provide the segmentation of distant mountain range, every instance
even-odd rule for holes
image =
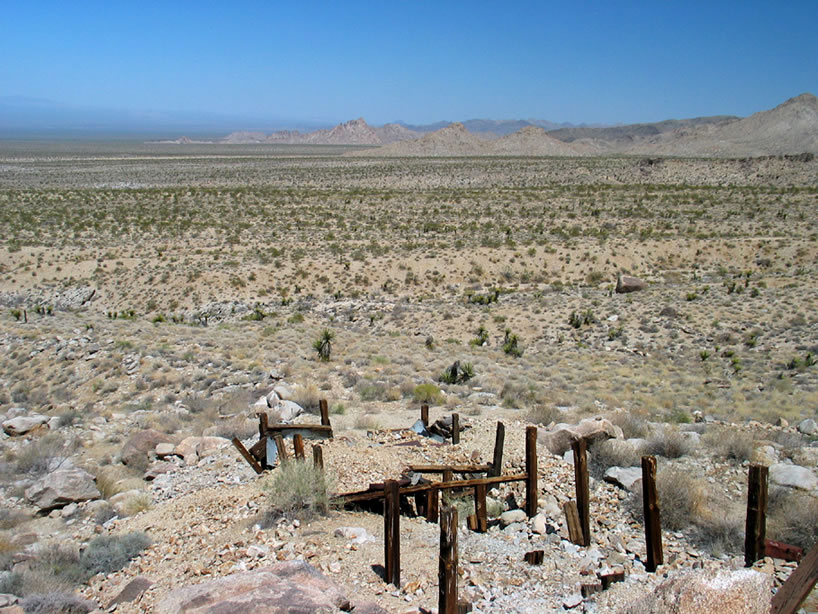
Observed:
[[[343,123],[333,128],[304,133],[293,131],[275,132],[271,134],[234,132],[219,142],[228,143],[323,144],[373,146],[347,155],[406,156],[570,156],[620,154],[691,156],[752,156],[809,153],[818,153],[818,98],[807,93],[788,100],[771,110],[759,112],[748,117],[717,116],[618,126],[566,126],[538,120],[471,120],[460,123],[443,122],[424,126],[412,126],[400,122],[372,127],[362,118]]]

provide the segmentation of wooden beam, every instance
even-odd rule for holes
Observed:
[[[602,574],[600,578],[602,585],[603,590],[607,590],[613,583],[619,582],[623,582],[625,578],[625,571],[617,571],[615,572],[611,572],[607,574]]]
[[[273,437],[277,449],[279,462],[279,463],[283,464],[288,461],[288,454],[284,442],[283,438],[279,433]]]
[[[259,437],[263,438],[265,437],[269,427],[268,422],[268,415],[266,411],[257,413],[259,420]]]
[[[781,559],[792,562],[799,562],[802,560],[804,552],[802,548],[792,545],[772,540],[766,539],[765,542],[765,556]]]
[[[486,500],[487,494],[487,488],[486,484],[479,484],[475,486],[474,498],[475,500],[475,513],[477,520],[477,525],[476,532],[484,533],[488,531],[487,523],[487,504]]]
[[[818,580],[818,544],[815,544],[808,552],[801,562],[772,598],[770,614],[794,614],[812,590]]]
[[[458,557],[457,540],[458,518],[457,509],[453,506],[446,506],[441,510],[440,519],[439,584],[439,605],[438,610],[439,614],[457,614],[458,610],[457,587],[457,579]]]
[[[531,518],[536,515],[538,506],[537,467],[537,426],[528,426],[526,430],[525,456],[526,462],[526,495],[525,510],[528,517]]]
[[[426,504],[426,521],[432,523],[437,523],[439,515],[439,500],[440,492],[439,488],[433,487],[426,491],[426,495],[427,499]]]
[[[456,445],[460,443],[460,419],[458,413],[452,413],[452,444]]]
[[[421,420],[424,427],[428,428],[429,424],[429,406],[426,404],[421,404]]]
[[[504,448],[505,428],[503,423],[498,421],[496,427],[496,433],[494,450],[492,463],[488,475],[491,476],[499,476],[502,472],[502,468]]]
[[[758,560],[765,557],[766,519],[768,480],[768,467],[754,464],[749,466],[748,477],[748,492],[745,534],[745,566],[750,567]]]
[[[252,445],[248,451],[257,461],[262,467],[268,467],[267,458],[267,439],[264,438]]]
[[[453,481],[454,480],[453,475],[454,472],[450,469],[444,469],[442,473],[442,480],[444,483],[448,483]]]
[[[467,465],[409,465],[408,469],[413,472],[418,473],[443,473],[448,470],[454,473],[485,473],[490,471],[491,466],[486,464],[477,464]]]
[[[663,555],[660,512],[656,488],[656,459],[652,456],[642,456],[643,502],[644,521],[647,551],[647,559],[645,567],[648,572],[655,572],[658,566],[663,563]]]
[[[321,426],[331,427],[328,408],[328,403],[326,399],[320,399],[319,402],[319,408],[321,419]]]
[[[572,500],[564,502],[563,509],[566,519],[566,523],[569,533],[569,539],[573,544],[582,545],[583,537],[581,525],[578,514],[576,502]]]
[[[322,434],[327,433],[331,435],[332,431],[332,427],[328,425],[302,424],[272,424],[267,427],[268,435],[278,433],[284,434],[290,431],[311,431]]]
[[[243,457],[253,469],[257,474],[261,474],[263,471],[261,464],[251,455],[242,443],[237,437],[233,437],[231,441]]]
[[[582,545],[586,547],[590,546],[589,483],[587,460],[587,442],[583,437],[572,443],[575,478],[575,488],[578,514],[582,533]]]
[[[304,460],[305,456],[303,436],[299,433],[296,433],[293,437],[294,454],[297,460]]]
[[[427,491],[433,488],[444,490],[459,488],[467,488],[475,486],[479,483],[485,483],[487,486],[504,483],[523,481],[527,481],[527,474],[516,474],[514,475],[482,478],[467,480],[462,480],[424,484],[413,486],[401,487],[400,492],[401,496],[419,492]],[[384,497],[382,488],[375,490],[369,490],[346,493],[338,495],[332,499],[345,503],[351,503],[361,501],[376,500]]]
[[[323,470],[324,466],[322,448],[320,445],[314,445],[312,449],[314,466],[319,469]]]
[[[396,587],[400,587],[400,496],[398,483],[393,480],[387,480],[384,486],[385,501],[384,510],[384,516],[385,580]]]

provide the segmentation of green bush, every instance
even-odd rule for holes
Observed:
[[[330,486],[324,471],[315,467],[312,463],[296,460],[292,460],[282,464],[262,486],[267,496],[271,506],[270,511],[273,516],[307,520],[318,514],[327,514],[329,507],[329,498]]]
[[[421,403],[434,404],[440,404],[443,400],[443,396],[440,390],[436,385],[429,383],[425,383],[416,386],[413,391],[413,396],[414,400]]]
[[[517,334],[512,333],[510,329],[506,329],[503,346],[503,351],[508,355],[515,357],[521,357],[524,351],[519,347]]]

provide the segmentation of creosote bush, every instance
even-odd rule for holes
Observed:
[[[713,451],[716,456],[730,460],[734,460],[740,463],[748,460],[752,457],[754,446],[754,440],[752,434],[733,428],[726,428],[709,430],[702,438],[702,443]]]
[[[652,434],[648,439],[645,448],[645,454],[649,455],[660,456],[670,459],[678,458],[689,454],[692,449],[692,445],[687,437],[675,427],[665,426]]]
[[[265,491],[271,504],[270,515],[276,517],[297,518],[301,520],[307,520],[318,514],[326,514],[329,509],[329,501],[330,485],[325,472],[317,468],[310,462],[294,460],[281,464],[267,481],[263,483],[262,487]]]
[[[434,384],[426,383],[415,386],[413,393],[413,397],[416,402],[431,404],[439,404],[443,402],[443,396],[439,388]]]

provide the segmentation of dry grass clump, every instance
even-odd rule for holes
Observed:
[[[77,597],[71,593],[55,591],[50,593],[32,595],[20,601],[20,606],[26,614],[86,614],[96,609],[96,605],[92,602]]]
[[[688,437],[677,428],[672,426],[665,426],[656,430],[648,438],[645,447],[644,453],[650,455],[661,456],[670,459],[680,458],[690,453],[693,447]]]
[[[726,427],[708,430],[702,438],[702,444],[713,451],[714,455],[723,459],[734,460],[740,463],[751,459],[754,448],[754,438],[752,434],[739,429]]]
[[[28,474],[34,476],[44,475],[53,463],[68,457],[73,449],[74,443],[65,439],[61,434],[51,432],[39,438],[30,440],[24,444],[22,448],[12,454],[7,454],[7,460],[12,462],[16,474]]]
[[[620,439],[612,439],[600,442],[594,445],[590,453],[591,467],[595,475],[602,475],[610,467],[616,466],[621,467],[630,467],[640,465],[642,452],[641,448],[633,445]]]
[[[694,522],[693,540],[702,548],[706,550],[713,556],[721,556],[725,554],[737,555],[743,551],[744,541],[744,519],[745,509],[740,505],[732,504],[724,499],[717,501],[709,501],[699,517]]]
[[[688,527],[701,518],[705,509],[705,492],[704,483],[699,479],[692,477],[689,472],[675,468],[661,470],[657,475],[656,484],[663,529],[678,530]]]
[[[301,520],[307,520],[318,514],[326,514],[329,509],[330,482],[325,472],[308,462],[300,461],[290,461],[282,464],[262,486],[271,505],[270,515],[274,517],[297,518]]]
[[[628,411],[617,411],[605,416],[611,423],[620,427],[623,432],[624,438],[628,439],[635,438],[646,438],[650,431],[648,424],[644,419]]]
[[[307,411],[312,412],[317,412],[319,408],[319,402],[321,398],[321,393],[317,385],[313,383],[310,383],[303,386],[298,386],[295,392],[293,401],[302,407]]]
[[[553,405],[539,404],[530,410],[527,416],[527,420],[535,424],[546,426],[554,422],[560,422],[565,420],[565,414]]]
[[[818,499],[788,488],[781,487],[770,489],[768,499],[768,511],[767,538],[799,546],[807,550],[818,542]]]

